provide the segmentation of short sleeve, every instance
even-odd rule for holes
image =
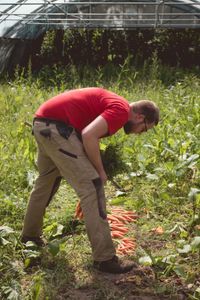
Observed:
[[[109,136],[110,135],[111,135],[118,131],[118,130],[124,126],[124,124],[128,121],[129,113],[129,106],[128,102],[124,101],[120,102],[118,101],[115,103],[111,103],[101,115],[106,121],[108,125]]]

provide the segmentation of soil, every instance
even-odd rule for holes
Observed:
[[[158,287],[158,280],[156,280],[154,272],[152,268],[148,267],[142,267],[135,264],[134,268],[128,273],[119,275],[103,273],[97,271],[93,271],[93,282],[96,282],[96,289],[94,284],[87,284],[79,288],[73,288],[68,286],[66,290],[60,291],[59,295],[58,300],[70,299],[71,300],[98,300],[103,299],[124,300],[184,300],[188,299],[188,298],[184,290],[183,290],[178,293],[174,294],[168,289],[162,292],[156,291]],[[160,286],[164,286],[162,282],[160,282]],[[102,288],[102,293],[101,290],[101,286]]]

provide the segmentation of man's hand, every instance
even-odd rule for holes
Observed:
[[[105,185],[108,179],[107,175],[106,175],[105,171],[101,171],[103,172],[99,173],[99,175],[103,184],[104,185]]]
[[[99,139],[104,136],[107,135],[108,131],[108,126],[106,121],[103,117],[99,116],[96,119],[83,129],[82,134],[83,145],[89,159],[94,166],[99,175],[101,179],[103,184],[105,184],[107,180],[107,176],[105,172],[101,158],[99,146]]]

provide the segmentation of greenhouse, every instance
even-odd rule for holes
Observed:
[[[81,1],[59,0],[55,1],[41,0],[29,0],[7,1],[0,3],[0,36],[8,38],[26,38],[30,39],[35,38],[43,32],[51,28],[60,28],[64,29],[69,28],[107,28],[122,29],[162,27],[163,28],[195,28],[200,27],[200,2],[188,0],[176,1],[159,0],[151,1]]]
[[[44,0],[2,0],[0,6],[0,49],[1,53],[0,66],[0,72],[6,68],[12,54],[15,53],[15,57],[11,60],[20,59],[20,55],[23,55],[23,50],[28,41],[37,39],[48,30],[53,29],[83,28],[90,29],[95,29],[100,28],[118,30],[169,28],[193,28],[191,29],[200,28],[200,1],[194,0],[171,1],[167,0],[143,1],[90,1],[58,0],[54,1]]]

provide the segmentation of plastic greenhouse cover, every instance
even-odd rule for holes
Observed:
[[[28,39],[35,39],[43,32],[51,28],[85,27],[96,27],[102,27],[107,28],[120,26],[123,30],[123,24],[127,23],[129,27],[150,27],[155,26],[156,10],[156,5],[171,5],[178,10],[183,12],[182,17],[186,11],[187,14],[191,13],[190,17],[185,17],[182,19],[192,23],[194,20],[194,13],[196,18],[200,18],[200,0],[178,0],[174,1],[166,0],[121,1],[112,1],[114,0],[107,1],[93,0],[89,1],[81,0],[22,0],[0,0],[0,37]],[[124,23],[124,20],[116,21],[119,14],[119,10],[116,14],[111,9],[106,11],[105,5],[109,5],[113,7],[117,5],[126,5],[130,10],[130,6],[136,5],[145,7],[152,5],[151,13],[147,13],[139,16],[135,13],[126,14],[127,18]],[[173,21],[173,23],[175,18],[168,19],[168,24]],[[96,18],[92,16],[92,13],[96,14]],[[110,14],[109,23],[107,16]],[[98,5],[98,11],[95,10]],[[122,18],[126,17],[124,14]]]

